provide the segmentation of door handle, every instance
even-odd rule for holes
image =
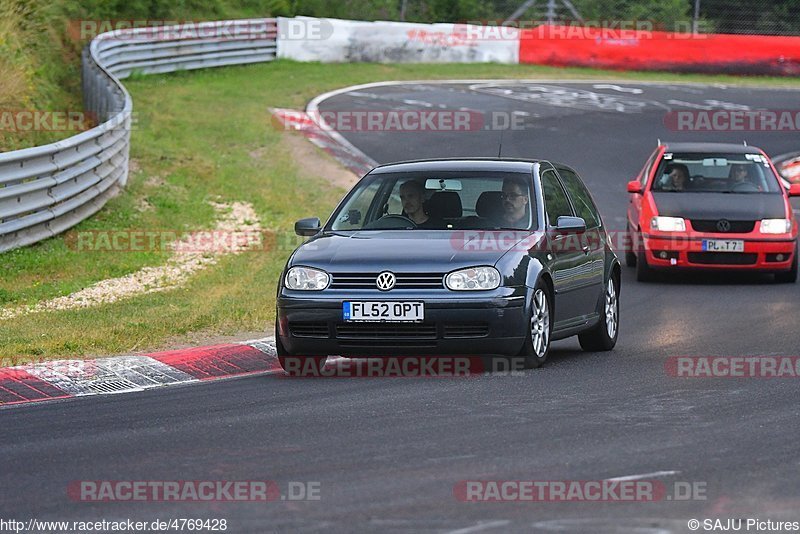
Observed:
[[[591,247],[588,245],[584,245],[582,249],[584,253],[585,254],[589,254]]]

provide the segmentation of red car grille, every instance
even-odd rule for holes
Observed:
[[[757,254],[753,253],[710,252],[689,252],[687,256],[690,263],[708,265],[751,265],[757,263]]]

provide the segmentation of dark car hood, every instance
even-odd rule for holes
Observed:
[[[680,217],[687,219],[716,220],[720,219],[737,220],[758,220],[768,218],[782,218],[786,216],[783,196],[779,194],[711,193],[686,193],[662,192],[653,195],[659,215],[667,216]]]
[[[334,272],[374,272],[386,269],[398,269],[420,272],[446,272],[463,267],[482,265],[493,265],[507,252],[526,237],[525,244],[533,244],[539,237],[530,237],[530,232],[498,231],[494,232],[472,231],[432,231],[418,230],[404,231],[393,230],[389,231],[366,231],[347,234],[324,234],[316,236],[298,248],[291,260],[292,265],[316,266]]]

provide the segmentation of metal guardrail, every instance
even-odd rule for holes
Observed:
[[[82,60],[82,87],[85,110],[101,123],[96,127],[56,143],[0,154],[0,252],[37,242],[60,233],[94,214],[127,183],[133,101],[120,81],[135,72],[146,74],[270,61],[276,58],[277,40],[276,19],[253,19],[164,27],[156,29],[142,28],[104,33],[92,40],[84,50]]]

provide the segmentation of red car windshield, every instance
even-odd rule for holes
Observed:
[[[694,153],[666,153],[659,167],[651,190],[657,192],[696,193],[780,193],[780,183],[772,170],[766,157],[760,154],[738,154],[716,153],[712,154]]]

